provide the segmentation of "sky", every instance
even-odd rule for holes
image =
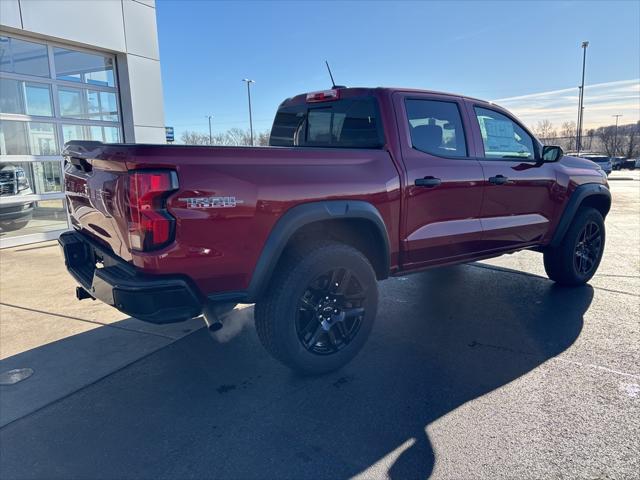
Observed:
[[[611,115],[622,113],[621,124],[635,122],[640,118],[640,1],[529,2],[521,1],[411,2],[257,1],[156,0],[166,124],[175,128],[177,139],[184,130],[208,132],[207,115],[213,115],[212,126],[214,133],[236,127],[248,128],[247,92],[243,77],[255,80],[251,88],[255,131],[268,131],[280,101],[299,93],[329,88],[331,84],[323,60],[328,59],[337,84],[351,86],[395,86],[447,91],[494,101],[519,115],[530,127],[543,118],[558,124],[576,118],[582,59],[581,41],[588,40],[584,121],[586,129],[615,122]]]

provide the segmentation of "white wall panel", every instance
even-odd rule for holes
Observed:
[[[125,51],[126,47],[122,8],[122,2],[118,0],[21,0],[20,4],[22,15],[23,27],[25,31],[38,33],[115,51]]]
[[[141,3],[142,3],[151,7],[155,8],[155,0],[133,0]]]
[[[138,55],[158,60],[159,56],[157,35],[156,16],[156,10],[144,4],[134,1],[128,0],[124,0],[123,5],[124,21],[126,40],[127,53]]]
[[[19,3],[18,0],[0,0],[0,24],[16,28],[22,28]]]
[[[133,115],[133,122],[135,126],[164,127],[164,117],[162,85],[160,63],[159,61],[133,55],[127,55],[127,67],[129,78],[129,85]]]
[[[163,126],[162,128],[158,127],[135,126],[135,143],[143,143],[162,144],[166,143],[165,130]]]

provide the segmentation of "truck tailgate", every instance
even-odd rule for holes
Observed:
[[[131,257],[129,246],[127,212],[128,207],[125,203],[128,177],[125,156],[121,155],[105,154],[105,146],[98,142],[70,142],[64,150],[65,166],[65,187],[67,199],[67,206],[73,226],[109,247],[114,253],[125,260],[130,261]]]

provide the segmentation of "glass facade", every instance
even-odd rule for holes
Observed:
[[[62,160],[60,156],[64,143],[71,140],[97,140],[107,143],[122,142],[122,129],[114,57],[106,54],[84,51],[43,41],[14,36],[0,35],[0,246],[38,240],[52,238],[60,231],[68,228],[62,181]]]

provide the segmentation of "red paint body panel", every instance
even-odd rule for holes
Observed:
[[[487,160],[482,157],[482,137],[470,110],[477,104],[510,115],[499,107],[464,97],[419,90],[379,89],[341,89],[341,97],[369,95],[377,98],[386,143],[383,149],[209,147],[162,145],[101,145],[85,155],[93,168],[86,172],[68,163],[64,170],[69,211],[75,228],[93,237],[144,273],[156,275],[180,274],[189,277],[203,294],[246,290],[270,232],[284,213],[299,204],[325,200],[363,200],[374,206],[381,215],[389,237],[391,274],[431,266],[466,261],[548,243],[571,193],[581,183],[607,183],[590,161],[567,157],[556,163]],[[127,171],[171,168],[177,172],[179,188],[166,199],[166,209],[175,219],[175,241],[161,250],[146,252],[132,251],[128,236]],[[404,98],[442,99],[459,105],[467,138],[468,158],[450,159],[427,154],[412,148],[404,104]],[[228,208],[189,208],[186,198],[235,197],[238,205]],[[414,186],[414,180],[428,176],[440,177],[442,184],[432,190]],[[499,186],[488,183],[488,177],[499,174],[509,177],[510,183]],[[305,103],[305,94],[285,101],[283,105]]]

